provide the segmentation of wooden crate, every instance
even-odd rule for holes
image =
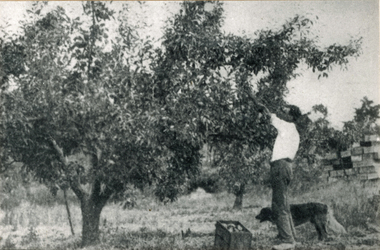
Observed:
[[[347,176],[351,175],[355,175],[357,173],[357,169],[351,168],[349,169],[345,169],[344,171]]]
[[[341,159],[335,159],[337,160],[333,160],[332,163],[334,165],[340,165],[341,163]]]
[[[342,168],[344,169],[348,169],[353,168],[353,163],[351,162],[347,162],[349,163],[342,163]]]
[[[375,166],[366,166],[358,168],[358,172],[362,174],[363,172],[363,174],[376,173],[376,169]]]
[[[351,150],[347,150],[345,151],[341,151],[340,154],[342,158],[350,157],[351,155]]]
[[[358,178],[357,174],[355,174],[347,176],[347,180],[357,180]]]
[[[324,160],[330,162],[327,164],[323,164],[326,165],[333,165],[333,168],[336,170],[343,168],[341,166],[341,159],[332,159],[330,160]]]
[[[353,149],[352,147],[351,154],[354,155],[362,155],[363,151],[363,148],[361,147],[354,147]]]
[[[337,170],[337,176],[340,177],[345,176],[345,173],[343,169],[341,170]]]
[[[374,153],[379,153],[380,151],[380,146],[371,146],[369,147],[363,147],[363,154]]]
[[[368,180],[368,174],[359,174],[358,177],[358,179],[363,180]]]
[[[324,167],[323,165],[323,170],[326,171],[333,170],[333,168],[334,170],[333,165],[325,165]]]
[[[329,154],[328,154],[323,158],[327,160],[332,160],[339,159],[337,153],[331,153]]]
[[[379,158],[379,153],[367,153],[362,155],[363,160],[375,160]]]
[[[247,250],[251,248],[252,235],[250,231],[243,226],[239,221],[217,221],[215,227],[216,225],[215,236],[215,241],[214,243],[215,249],[232,250]],[[243,229],[240,231],[230,232],[226,226],[231,224],[236,227],[240,227]]]
[[[362,161],[363,160],[363,156],[361,155],[351,155],[351,161],[354,162]]]
[[[353,162],[353,167],[356,168],[372,166],[379,166],[380,164],[379,162],[373,159],[364,159],[366,160],[355,162]]]
[[[343,169],[343,166],[339,160],[339,163],[333,164],[334,171],[335,170],[339,170]]]
[[[345,176],[344,170],[331,170],[333,171],[329,171],[329,176],[332,177],[341,177]]]
[[[379,174],[377,173],[370,173],[369,172],[368,177],[369,180],[374,179],[379,179]]]
[[[334,160],[322,159],[321,162],[322,165],[333,165],[333,161],[336,161]]]
[[[380,141],[380,140],[379,136],[375,135],[365,135],[364,137],[364,141],[368,142],[369,141]]]
[[[376,173],[370,173],[366,174],[361,174],[358,176],[360,180],[368,180],[379,179],[379,175]]]
[[[361,141],[360,144],[361,145],[359,146],[366,147],[372,146],[372,142],[370,141]]]
[[[360,146],[364,147],[368,147],[373,146],[380,145],[380,141],[361,141],[360,144]]]
[[[325,179],[329,177],[329,173],[327,172],[323,172],[320,176],[320,178]]]

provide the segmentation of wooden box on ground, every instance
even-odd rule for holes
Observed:
[[[248,250],[251,246],[252,236],[251,232],[247,229],[238,221],[217,221],[215,227],[216,225],[215,238],[215,249],[236,250]]]

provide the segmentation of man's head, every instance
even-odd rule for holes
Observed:
[[[300,110],[297,106],[291,105],[288,106],[290,110],[289,111],[289,115],[291,115],[293,119],[294,123],[295,122],[302,116],[302,114]]]
[[[280,110],[279,110],[276,115],[281,119],[282,119],[288,122],[292,122],[295,123],[302,115],[301,111],[300,110],[297,106],[291,105],[288,105],[281,107]]]

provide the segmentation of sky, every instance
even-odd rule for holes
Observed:
[[[318,75],[305,68],[300,68],[299,72],[302,76],[288,83],[289,92],[287,98],[289,103],[299,106],[302,112],[310,112],[313,105],[322,104],[328,108],[330,121],[335,128],[341,129],[344,121],[352,120],[354,115],[354,109],[361,106],[361,100],[365,95],[376,104],[380,104],[379,81],[379,0],[341,1],[332,0],[328,1],[228,1],[224,2],[225,17],[223,29],[226,33],[243,34],[254,38],[254,32],[261,29],[277,29],[288,20],[298,14],[306,16],[315,21],[312,30],[314,35],[318,36],[322,47],[336,43],[342,45],[347,45],[350,39],[362,37],[362,53],[357,59],[351,58],[346,70],[336,67],[329,73],[329,77],[318,79]],[[136,17],[147,22],[151,27],[146,32],[159,38],[166,18],[179,10],[178,2],[153,1],[146,3],[145,12],[141,11],[139,4],[133,3],[132,9]],[[0,26],[6,19],[14,28],[23,18],[23,13],[30,6],[30,2],[8,2],[0,1]],[[69,6],[69,15],[75,16],[77,11],[82,9],[78,2],[59,2],[48,3],[54,5]],[[120,8],[121,2],[114,2],[115,9]]]

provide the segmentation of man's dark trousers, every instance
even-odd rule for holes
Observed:
[[[290,182],[292,178],[292,161],[287,158],[285,159],[281,159],[271,162],[270,174],[272,190],[272,210],[274,214],[274,219],[279,233],[279,237],[282,242],[287,243],[295,243],[295,231],[290,211],[290,207],[288,201],[288,187]]]

